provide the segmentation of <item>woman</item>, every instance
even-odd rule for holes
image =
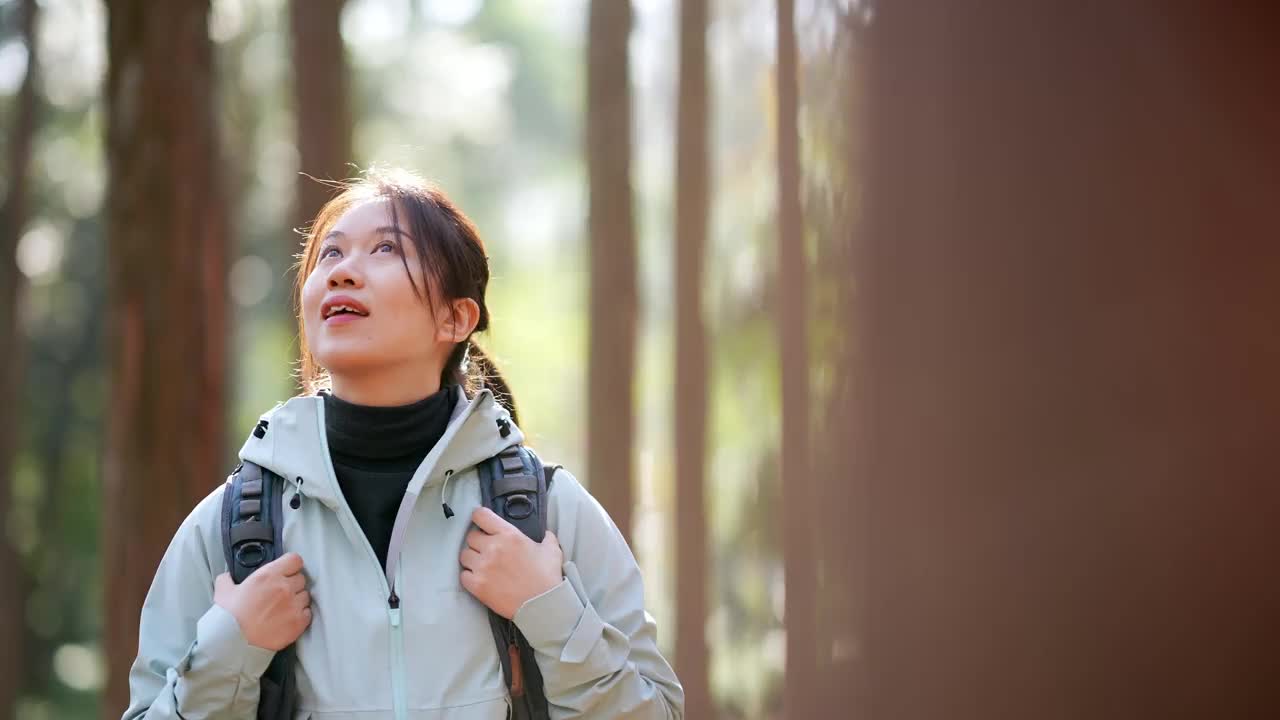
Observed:
[[[641,576],[632,554],[608,516],[571,474],[554,472],[545,539],[537,544],[482,504],[475,465],[523,441],[508,411],[480,381],[486,363],[470,339],[490,324],[484,297],[489,276],[484,246],[471,222],[439,191],[406,174],[379,174],[347,187],[321,210],[306,241],[298,274],[298,315],[305,393],[267,412],[240,452],[241,459],[271,470],[288,482],[283,524],[284,555],[236,585],[226,573],[220,522],[222,487],[203,500],[180,527],[158,570],[142,611],[139,652],[130,674],[131,704],[124,718],[253,718],[259,699],[259,678],[276,652],[293,645],[300,716],[328,720],[394,718],[500,719],[511,705],[488,612],[513,620],[535,653],[551,717],[682,718],[683,689],[655,645],[655,624],[645,611]]]

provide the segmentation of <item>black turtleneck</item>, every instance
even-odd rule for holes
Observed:
[[[335,473],[342,493],[382,565],[386,566],[388,548],[397,511],[413,473],[444,433],[457,401],[457,387],[450,385],[421,400],[408,405],[389,407],[364,406],[347,402],[327,393],[323,393],[327,440]]]

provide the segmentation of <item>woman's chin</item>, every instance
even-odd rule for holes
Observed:
[[[320,353],[313,352],[313,356],[317,364],[326,369],[331,376],[338,375],[364,374],[374,369],[381,364],[385,364],[385,355],[366,346],[355,348],[336,348]]]

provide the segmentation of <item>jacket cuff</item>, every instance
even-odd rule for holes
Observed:
[[[602,637],[604,624],[590,604],[584,599],[574,581],[577,572],[566,562],[566,578],[554,588],[526,602],[517,612],[513,620],[534,650],[568,663],[583,663]]]
[[[275,651],[250,645],[244,636],[234,616],[216,603],[197,622],[196,642],[190,665],[200,664],[201,659],[227,672],[259,679],[275,655]]]

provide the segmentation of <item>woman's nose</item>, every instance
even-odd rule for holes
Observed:
[[[328,277],[328,287],[331,289],[339,287],[358,287],[362,285],[362,278],[359,268],[356,267],[351,258],[347,258],[338,263],[331,271]]]

